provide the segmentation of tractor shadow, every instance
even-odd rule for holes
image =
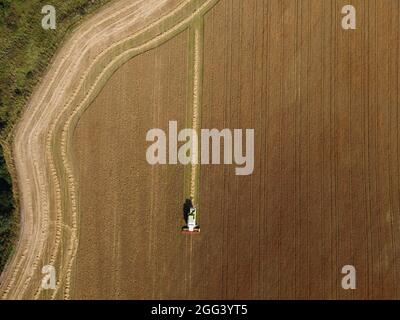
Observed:
[[[190,212],[190,210],[193,206],[192,200],[190,199],[186,199],[184,204],[183,207],[183,217],[186,224],[187,224],[188,220],[188,216]]]

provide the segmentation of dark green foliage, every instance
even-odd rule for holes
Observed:
[[[11,179],[9,174],[8,174],[3,156],[2,148],[0,146],[0,254],[0,271],[6,262],[6,260],[10,253],[12,248],[11,245],[11,241],[13,237],[13,232],[15,229],[12,224],[13,224],[14,220],[12,219],[14,210],[13,197],[11,190]]]

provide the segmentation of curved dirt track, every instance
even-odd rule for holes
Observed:
[[[122,0],[112,3],[85,21],[73,34],[58,53],[46,75],[34,94],[15,132],[14,149],[21,203],[21,233],[16,250],[1,277],[0,294],[3,299],[70,298],[72,269],[78,244],[79,218],[77,212],[77,197],[68,151],[70,140],[69,131],[74,126],[82,108],[97,94],[101,86],[122,63],[133,56],[151,48],[185,28],[200,11],[208,8],[214,1],[154,0],[142,0],[130,1]],[[52,292],[41,290],[41,267],[49,264],[54,265],[57,273],[57,289]]]

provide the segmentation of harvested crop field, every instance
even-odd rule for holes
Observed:
[[[358,26],[356,31],[343,31],[340,24],[340,10],[346,3],[342,1],[223,1],[205,18],[205,58],[202,126],[208,128],[255,128],[255,171],[250,177],[235,177],[233,168],[218,166],[202,166],[201,184],[202,226],[204,243],[198,243],[195,251],[205,250],[208,256],[201,268],[207,276],[202,296],[217,298],[315,298],[399,298],[400,254],[399,167],[398,151],[399,133],[399,41],[399,4],[392,1],[351,1],[357,9]],[[357,272],[357,290],[342,290],[341,285],[341,268],[346,265],[355,265]]]
[[[89,20],[60,53],[27,110],[16,134],[14,156],[21,188],[22,236],[15,255],[1,279],[0,292],[3,298],[150,299],[400,299],[400,170],[399,145],[400,3],[389,0],[352,0],[357,10],[357,30],[343,30],[341,26],[343,0],[136,0],[132,2],[121,0],[102,12],[102,19]],[[168,121],[178,121],[178,128],[255,129],[255,159],[253,175],[235,176],[235,165],[149,165],[146,160],[146,134],[151,129],[160,128],[167,132]],[[199,208],[200,234],[191,236],[180,232],[183,222],[182,203],[191,194]],[[41,290],[41,267],[46,264],[54,265],[57,273],[57,286],[55,292]],[[345,264],[355,266],[357,276],[357,290],[342,290],[342,268]],[[119,4],[130,5],[128,13],[121,7],[113,14]]]
[[[398,102],[399,98],[399,4],[393,1],[352,1],[357,10],[357,30],[344,31],[340,24],[343,1],[233,0],[220,2],[204,17],[204,54],[201,128],[255,128],[255,171],[250,177],[236,176],[233,166],[201,166],[199,191],[202,233],[198,236],[189,237],[179,233],[184,192],[184,175],[182,166],[151,166],[146,163],[146,132],[151,128],[166,128],[169,120],[177,120],[181,128],[186,124],[188,75],[187,36],[183,33],[169,42],[130,61],[116,72],[79,122],[74,141],[79,178],[81,225],[74,294],[76,298],[131,298],[282,299],[299,298],[306,299],[399,298],[400,256],[400,195],[398,150],[399,134]],[[341,268],[346,265],[355,265],[357,272],[357,290],[343,290]]]
[[[167,129],[169,119],[175,119],[184,128],[186,121],[187,79],[187,32],[182,33],[158,48],[145,53],[127,63],[115,73],[101,93],[80,119],[76,132],[75,143],[79,176],[81,214],[80,248],[78,252],[75,285],[75,298],[146,298],[185,297],[185,280],[188,260],[184,256],[189,244],[179,232],[182,223],[180,214],[182,209],[184,172],[182,165],[160,166],[149,166],[146,160],[146,132],[153,127]]]

